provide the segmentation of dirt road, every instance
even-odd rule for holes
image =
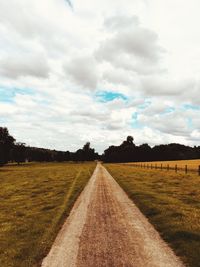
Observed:
[[[70,215],[56,239],[48,256],[43,260],[42,267],[133,267],[179,267],[184,266],[151,225],[102,165],[98,164],[96,169],[88,184],[76,202]]]

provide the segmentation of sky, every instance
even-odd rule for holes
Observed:
[[[149,145],[164,144],[175,142],[193,146],[200,145],[200,35],[199,27],[200,23],[200,0],[83,0],[6,0],[0,0],[0,126],[7,127],[9,131],[17,140],[28,145],[49,148],[66,151],[74,151],[81,147],[88,141],[100,153],[111,145],[118,145],[129,135],[133,136],[136,144],[148,143]]]

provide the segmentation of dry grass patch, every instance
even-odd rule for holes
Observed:
[[[67,216],[74,202],[86,184],[92,174],[95,167],[95,163],[76,164],[70,163],[37,163],[33,164],[27,164],[20,166],[6,166],[0,169],[0,184],[1,188],[0,195],[0,267],[22,267],[37,266],[40,260],[47,254],[60,228]]]
[[[160,233],[164,240],[168,242],[175,251],[178,256],[180,256],[187,265],[192,267],[196,267],[200,266],[200,185],[200,177],[195,174],[188,174],[169,172],[165,170],[150,170],[116,164],[105,164],[108,170],[136,204],[144,214],[148,217],[151,222]]]
[[[178,167],[179,168],[184,169],[187,164],[188,170],[193,170],[197,171],[200,165],[200,159],[195,159],[197,160],[185,160],[167,161],[158,161],[148,162],[144,162],[132,163],[134,162],[128,163],[124,163],[128,165],[141,164],[148,164],[150,168],[151,163],[154,167],[157,164],[158,167],[160,167],[162,163],[163,168],[167,168],[168,164],[170,166],[168,167],[174,168],[176,164]]]

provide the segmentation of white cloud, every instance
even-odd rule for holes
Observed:
[[[64,65],[64,70],[67,76],[71,77],[76,83],[84,88],[84,87],[95,90],[97,85],[98,79],[98,73],[97,64],[94,58],[93,57],[85,56],[76,57],[74,58],[69,62]]]
[[[139,19],[135,16],[130,17],[124,16],[114,16],[106,19],[104,23],[105,29],[108,33],[104,40],[100,44],[99,48],[96,53],[97,60],[107,61],[114,65],[117,68],[123,68],[127,70],[131,70],[143,74],[147,74],[155,71],[155,66],[158,73],[159,69],[158,63],[161,59],[164,49],[158,45],[158,38],[155,32],[143,27],[139,23]]]
[[[118,144],[129,135],[134,135],[137,143],[147,142],[152,144],[175,142],[182,142],[186,144],[196,144],[200,141],[199,132],[200,121],[198,109],[183,109],[184,104],[200,105],[199,96],[200,80],[199,82],[200,38],[197,25],[200,21],[198,12],[200,5],[197,0],[182,3],[178,0],[140,0],[116,1],[99,0],[72,1],[73,12],[65,0],[0,0],[0,124],[9,127],[11,133],[19,140],[28,144],[65,150],[69,149],[76,150],[88,140],[100,151],[112,144]],[[127,96],[127,100],[117,99],[107,102],[100,102],[95,95],[99,91],[109,91],[121,93]],[[17,92],[7,100],[6,92],[16,89],[31,89],[34,93]],[[134,125],[133,114],[137,114],[137,120]]]
[[[35,55],[29,54],[25,54],[27,55],[20,54],[22,55],[7,56],[7,57],[0,60],[0,73],[2,76],[6,76],[10,78],[17,78],[23,76],[35,76],[41,78],[47,78],[50,70],[47,59],[42,55],[36,54]]]

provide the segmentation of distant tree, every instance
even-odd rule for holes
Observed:
[[[90,151],[90,142],[87,142],[83,147],[83,151],[87,152]]]
[[[0,127],[0,165],[6,164],[9,160],[15,161],[19,164],[27,160],[31,162],[32,161],[42,162],[67,161],[92,161],[98,159],[100,159],[106,162],[126,162],[168,160],[195,159],[200,158],[200,146],[191,147],[179,144],[174,143],[165,145],[158,145],[151,147],[147,144],[143,144],[139,146],[134,145],[134,139],[132,136],[128,136],[119,146],[109,146],[100,157],[90,145],[90,142],[86,142],[83,147],[75,152],[71,152],[67,151],[66,152],[35,147],[26,147],[24,143],[19,142],[15,143],[15,139],[10,135],[7,128]]]
[[[134,138],[131,136],[127,136],[127,143],[132,144],[133,144]]]
[[[152,158],[152,151],[151,147],[147,144],[143,144],[137,147],[137,160],[140,161],[150,161]]]
[[[127,136],[126,140],[122,142],[121,147],[123,146],[124,147],[130,147],[135,146],[133,142],[134,140],[135,139],[131,136]]]
[[[65,156],[65,161],[69,161],[72,160],[72,153],[68,151],[64,152]]]
[[[95,150],[90,147],[90,142],[87,142],[83,147],[82,149],[79,149],[74,153],[73,158],[75,161],[91,161],[95,160],[99,158],[99,156],[96,152],[95,154]]]
[[[23,143],[17,142],[14,146],[12,150],[12,156],[14,161],[18,163],[18,165],[21,163],[26,161],[27,157],[26,153],[27,147],[26,149],[25,143]]]
[[[5,164],[9,161],[10,157],[10,153],[12,148],[14,145],[15,140],[9,133],[7,128],[1,127],[0,128],[0,163],[1,165]]]
[[[111,146],[107,149],[105,150],[103,155],[102,156],[103,160],[109,162],[126,162],[135,160],[137,156],[136,153],[136,147],[134,143],[133,144],[134,138],[131,136],[127,136],[126,140],[122,142],[123,143],[119,146]]]

